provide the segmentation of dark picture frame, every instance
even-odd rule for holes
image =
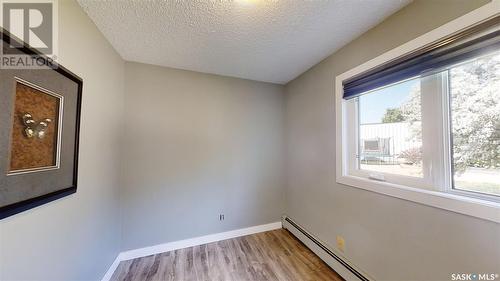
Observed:
[[[45,71],[54,71],[75,83],[77,85],[75,117],[73,119],[75,120],[74,129],[74,139],[73,152],[72,178],[71,185],[58,188],[54,191],[45,194],[39,195],[3,206],[0,206],[0,219],[2,219],[25,211],[64,197],[76,193],[78,181],[78,167],[79,145],[81,114],[83,83],[83,79],[61,65],[54,65],[53,67]],[[1,27],[0,32],[1,39],[0,43],[5,44],[9,44],[13,40],[18,42],[23,47],[17,48],[19,52],[26,55],[39,57],[48,59],[45,55],[13,36],[6,30]],[[2,170],[0,173],[5,174],[7,171]],[[71,153],[67,151],[63,151],[60,153]],[[6,161],[6,159],[0,159],[0,161]],[[34,69],[32,71],[38,71],[40,70]]]

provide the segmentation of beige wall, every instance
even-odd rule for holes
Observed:
[[[495,223],[343,185],[335,183],[335,143],[334,80],[336,76],[352,68],[459,16],[485,3],[485,1],[440,0],[414,1],[403,9],[306,72],[286,86],[286,94],[287,186],[286,194],[287,214],[320,238],[334,247],[337,234],[346,238],[346,257],[377,280],[450,280],[450,273],[486,272],[497,272],[500,268],[500,225]]]
[[[123,162],[124,182],[122,191],[123,223],[123,250],[130,249],[279,221],[284,209],[283,145],[284,125],[284,86],[134,63],[126,63],[126,136],[124,140]],[[225,213],[225,221],[219,222],[219,213]]]
[[[114,50],[81,9],[77,3],[72,0],[59,0],[59,39],[60,61],[64,66],[83,78],[83,98],[78,193],[0,221],[0,280],[100,280],[119,252],[120,237],[118,180],[119,146],[122,129],[122,119],[124,104],[124,63]]]

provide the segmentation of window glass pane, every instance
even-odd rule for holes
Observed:
[[[421,108],[420,79],[417,78],[369,92],[359,97],[359,165],[360,169],[365,170],[417,177],[423,177],[422,164],[422,147]]]
[[[457,66],[450,69],[450,85],[452,140],[453,167],[454,173],[454,188],[496,195],[500,195],[500,52],[495,53]]]

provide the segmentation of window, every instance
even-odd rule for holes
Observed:
[[[417,78],[379,89],[363,95],[353,101],[357,103],[359,115],[358,130],[358,141],[360,145],[357,157],[360,170],[395,174],[406,176],[423,177],[421,148],[422,144],[421,137],[422,133],[420,107],[420,79]]]
[[[452,152],[453,158],[453,189],[500,196],[500,51],[490,55],[482,57],[451,68],[449,72],[450,83],[449,88],[450,104]]]
[[[407,46],[391,51],[394,58],[384,55],[337,77],[337,156],[337,181],[341,183],[489,219],[500,223],[500,25],[496,17],[446,37],[438,29],[427,36],[428,44],[417,46],[410,53]]]

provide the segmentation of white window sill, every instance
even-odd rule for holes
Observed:
[[[499,203],[447,193],[415,188],[367,179],[359,177],[347,175],[337,176],[337,182],[346,185],[406,200],[434,207],[487,220],[500,223],[500,203]]]

